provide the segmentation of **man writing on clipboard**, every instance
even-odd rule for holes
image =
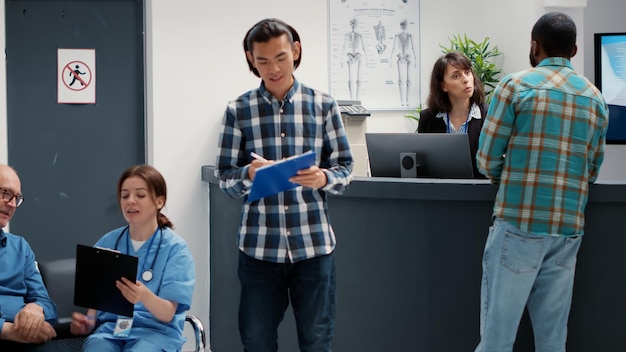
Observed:
[[[239,319],[241,339],[245,349],[249,351],[265,351],[276,350],[277,328],[289,303],[289,296],[296,317],[300,350],[329,351],[334,327],[335,299],[335,264],[334,259],[335,237],[329,222],[326,200],[326,192],[337,194],[343,192],[351,181],[351,169],[353,161],[337,104],[329,95],[307,87],[294,78],[293,73],[300,63],[302,51],[299,35],[294,28],[278,19],[265,19],[254,25],[245,36],[243,46],[250,70],[262,80],[260,87],[247,92],[228,104],[223,118],[223,131],[220,137],[216,174],[220,181],[220,186],[229,196],[247,199],[257,169],[272,162],[311,150],[316,153],[316,161],[313,166],[299,171],[290,181],[302,186],[249,202],[244,202],[238,238],[239,252],[239,276],[241,287]],[[261,158],[254,159],[250,152],[258,154]]]

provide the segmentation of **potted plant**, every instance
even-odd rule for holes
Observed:
[[[416,122],[419,127],[420,113],[423,108],[421,104],[417,107],[417,109],[408,114],[404,115],[403,116],[403,117],[416,121]],[[417,126],[415,132],[417,133],[418,129],[417,131]]]

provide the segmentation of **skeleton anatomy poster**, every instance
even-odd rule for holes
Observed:
[[[330,92],[336,100],[359,100],[367,109],[413,109],[418,107],[420,98],[419,55],[419,0],[329,0]]]

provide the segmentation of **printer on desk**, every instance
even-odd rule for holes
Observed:
[[[338,105],[340,111],[343,116],[351,118],[364,118],[372,114],[363,106],[362,106],[360,101],[356,100],[337,100]]]
[[[369,165],[367,157],[367,152],[365,142],[365,134],[367,131],[367,117],[371,115],[367,109],[361,105],[361,102],[357,100],[337,100],[337,101],[344,125],[345,131],[354,161],[352,174],[356,176],[367,176],[369,172]]]

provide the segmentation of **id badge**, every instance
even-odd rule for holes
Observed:
[[[128,317],[118,316],[113,334],[113,336],[118,338],[127,337],[129,336],[133,321],[133,317]]]

